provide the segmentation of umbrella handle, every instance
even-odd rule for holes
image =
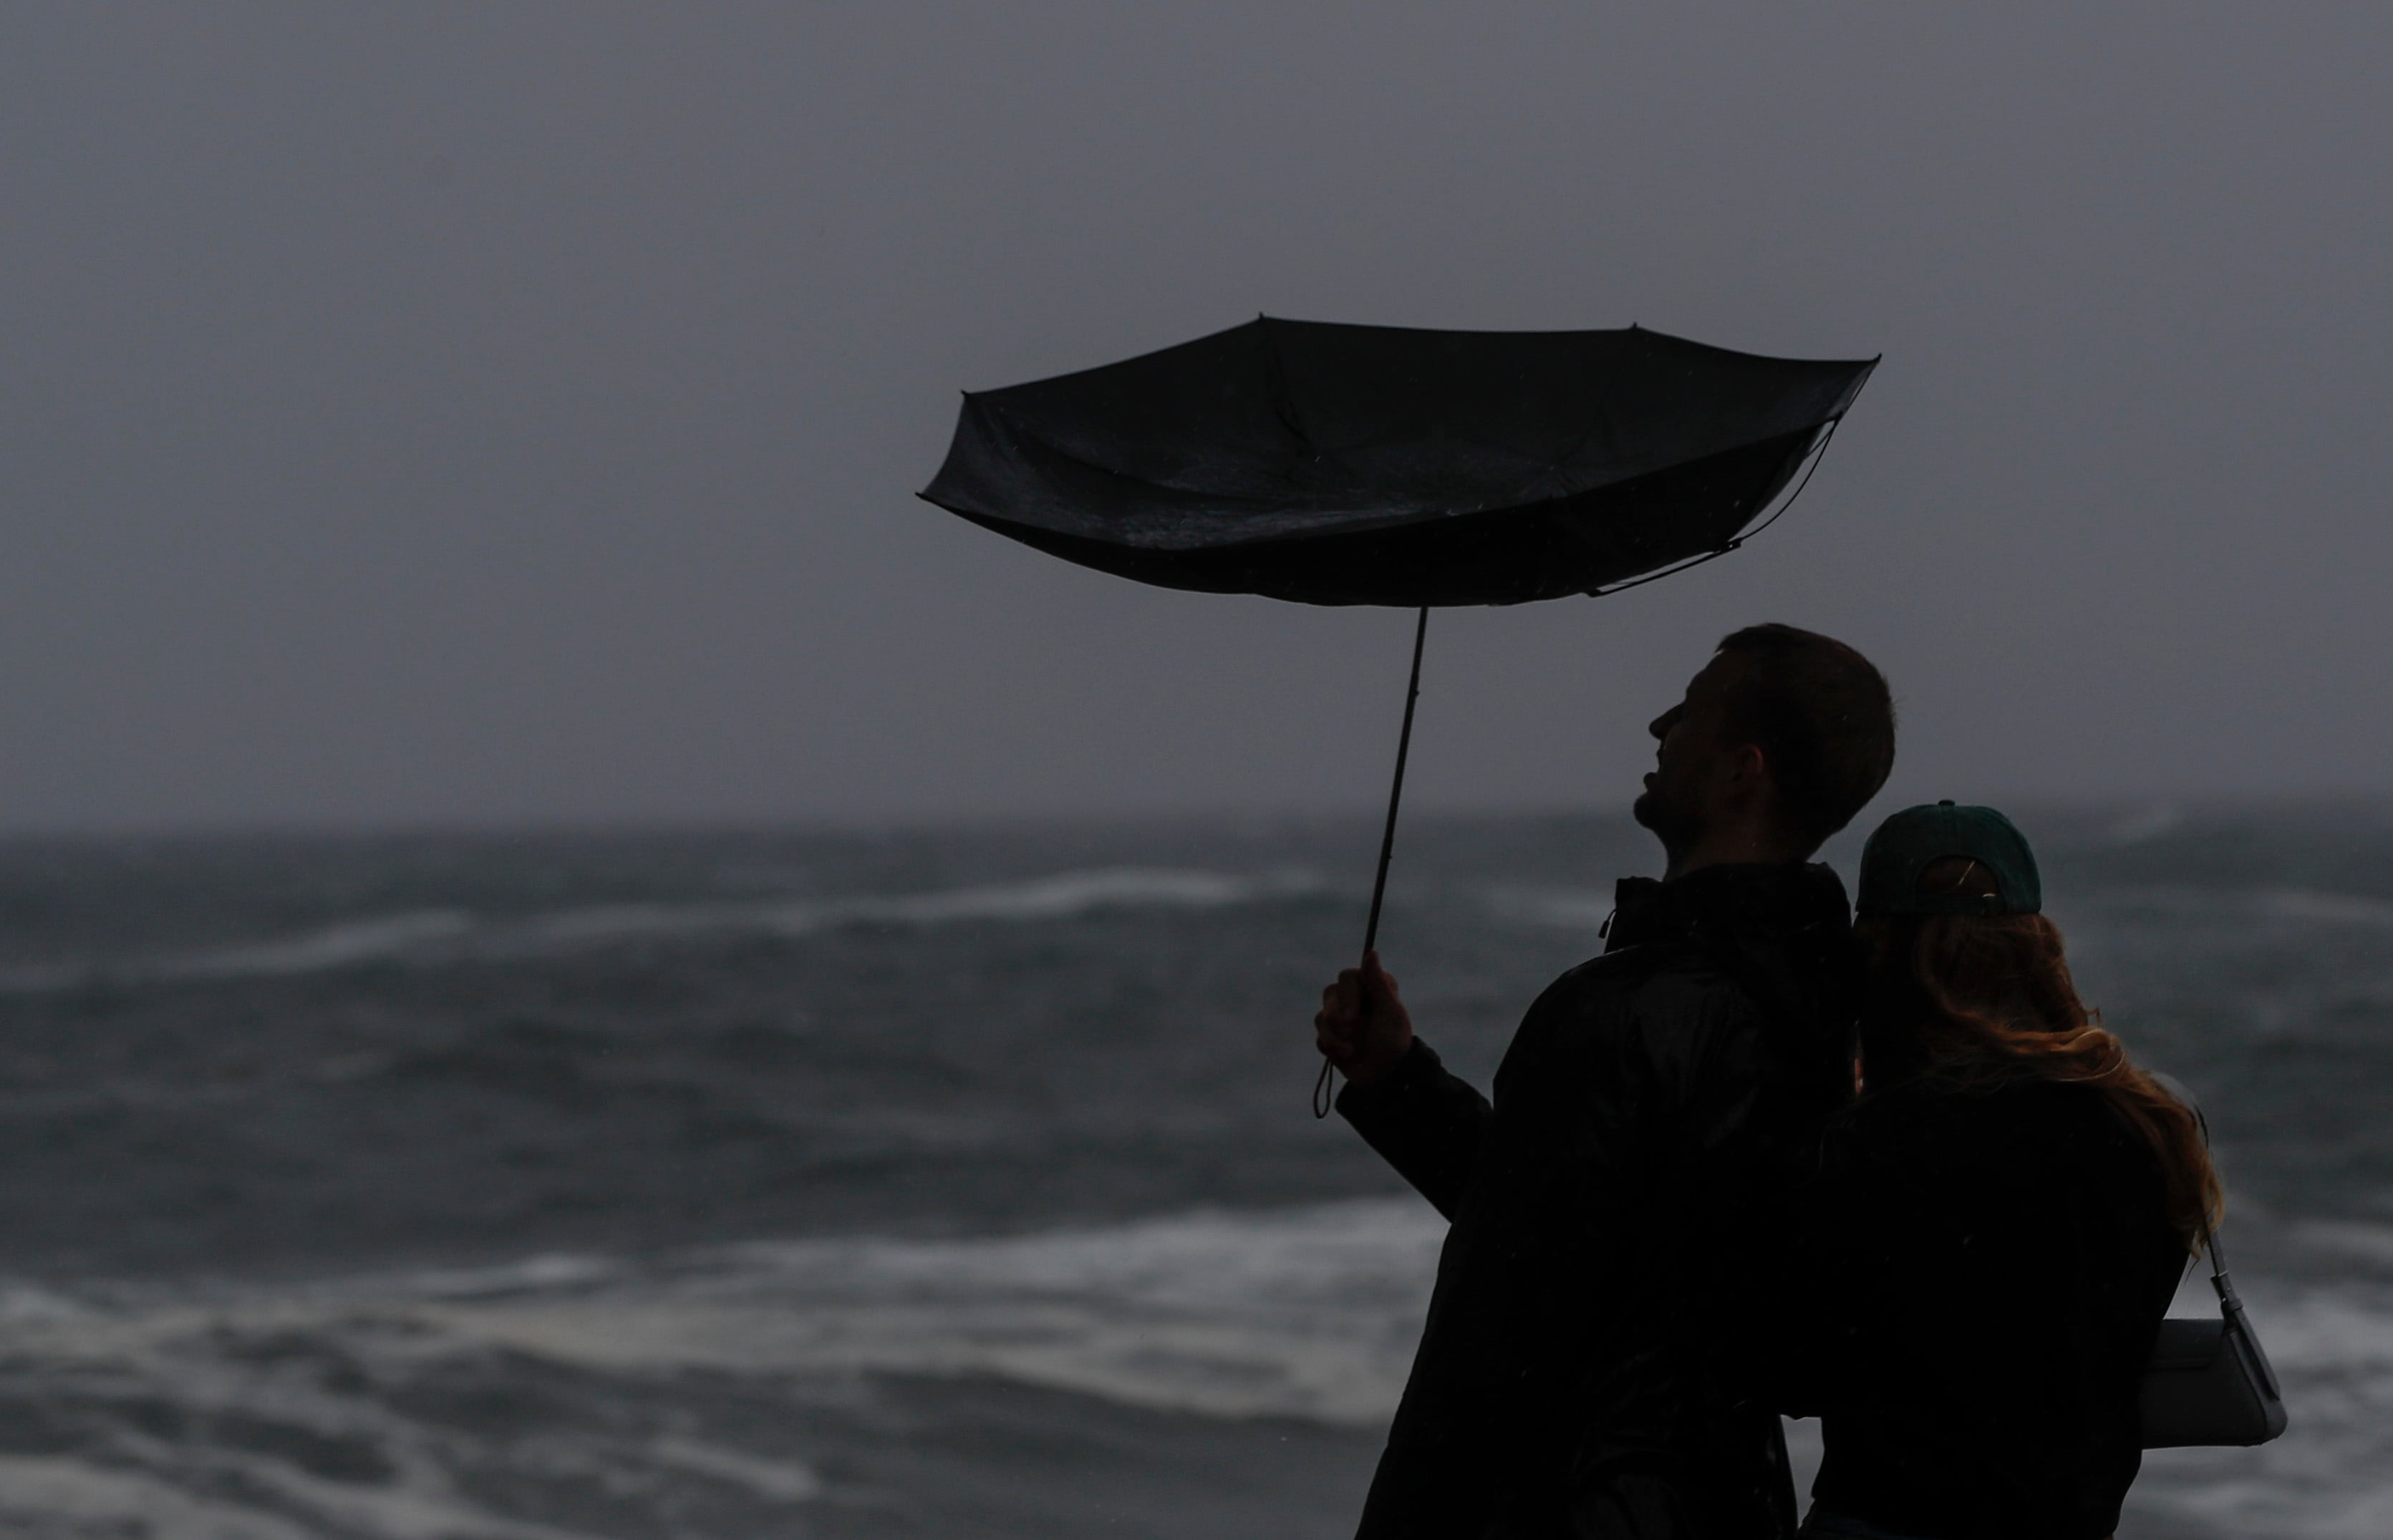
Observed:
[[[1362,951],[1366,959],[1375,947],[1383,905],[1386,880],[1391,859],[1417,701],[1429,607],[1425,606],[1419,610],[1412,658],[1394,771]],[[1313,1093],[1313,1110],[1316,1119],[1326,1118],[1332,1107],[1332,1066],[1326,1055]]]

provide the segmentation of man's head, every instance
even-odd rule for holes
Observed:
[[[1681,701],[1649,725],[1658,743],[1657,763],[1634,807],[1635,817],[1661,839],[1674,873],[1729,859],[1801,859],[1850,820],[1888,778],[1894,752],[1894,714],[1890,691],[1881,674],[1855,650],[1826,636],[1775,623],[1745,628],[1723,639],[1711,661],[1692,680]]]

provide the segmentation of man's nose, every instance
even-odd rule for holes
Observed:
[[[1675,708],[1652,720],[1648,725],[1648,733],[1658,741],[1666,738],[1679,713]]]

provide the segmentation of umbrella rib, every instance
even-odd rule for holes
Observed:
[[[1826,447],[1842,416],[1830,420],[1817,445],[1811,452],[1809,464],[1797,487],[1760,525],[1733,538],[1720,547],[1660,570],[1609,586],[1589,591],[1586,596],[1595,598],[1603,597],[1671,576],[1734,552],[1776,522],[1802,493],[1824,455]]]
[[[1829,443],[1842,420],[1842,413],[1830,419],[1817,444],[1811,453],[1810,463],[1796,488],[1762,523],[1739,537],[1733,545],[1759,535],[1778,520],[1800,496],[1824,458]]]

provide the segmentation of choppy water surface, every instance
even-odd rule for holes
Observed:
[[[1442,1226],[1343,1130],[1306,1113],[1313,997],[1353,945],[1376,830],[1314,822],[840,836],[756,834],[17,843],[0,862],[0,1534],[228,1536],[1327,1535],[1347,1533],[1409,1358]],[[2122,1535],[2384,1536],[2393,1522],[2393,817],[2346,808],[2026,813],[2086,992],[2146,1057],[2203,1094],[2234,1188],[2237,1268],[2290,1390],[2295,1432],[2267,1450],[2152,1455]],[[1615,819],[1420,820],[1403,844],[1384,943],[1419,1017],[1458,1066],[1484,1078],[1523,1006],[1551,975],[1592,951],[1614,874],[1654,867],[1641,835]]]

